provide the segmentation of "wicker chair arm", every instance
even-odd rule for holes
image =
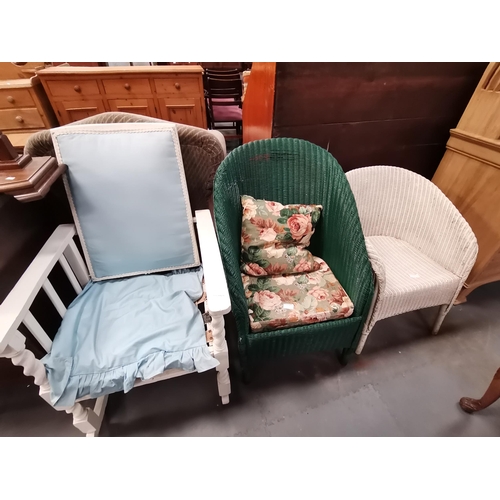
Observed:
[[[372,268],[376,278],[378,287],[379,294],[384,294],[386,283],[386,274],[384,265],[382,260],[380,256],[374,246],[368,241],[366,241],[366,247]]]

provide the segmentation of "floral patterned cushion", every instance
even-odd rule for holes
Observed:
[[[347,294],[326,263],[318,257],[313,258],[319,269],[311,273],[269,277],[254,277],[242,274],[242,278],[249,310],[251,331],[254,333],[349,317],[353,312],[354,306]]]
[[[242,247],[242,258],[241,271],[250,276],[281,275],[316,271],[319,267],[312,255],[306,248],[309,243],[321,214],[322,205],[283,205],[277,202],[255,199],[250,196],[244,195],[241,199],[243,209],[241,243]]]

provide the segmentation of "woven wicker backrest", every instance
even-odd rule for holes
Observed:
[[[406,241],[444,267],[452,272],[461,272],[462,262],[464,268],[468,266],[470,258],[475,258],[477,251],[476,238],[469,225],[457,209],[435,184],[418,174],[406,169],[392,166],[370,166],[349,171],[347,177],[355,197],[365,236],[389,236]]]

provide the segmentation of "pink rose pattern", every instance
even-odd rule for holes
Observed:
[[[267,275],[267,272],[257,264],[255,263],[248,263],[247,266],[249,270],[248,274],[255,276],[262,276]]]
[[[280,296],[275,293],[268,290],[261,290],[263,291],[257,292],[253,295],[253,299],[254,303],[258,305],[263,309],[267,311],[270,311],[280,306],[282,303]]]
[[[306,249],[313,234],[322,209],[321,205],[282,205],[281,203],[255,199],[249,196],[242,196],[243,211],[241,240],[242,244],[242,278],[248,307],[251,331],[258,332],[290,327],[349,317],[353,313],[354,305],[327,265],[322,259],[315,257]]]
[[[269,212],[273,215],[278,216],[280,215],[280,211],[284,208],[282,204],[277,202],[269,201],[271,202],[266,202],[266,207]]]
[[[323,301],[328,299],[329,295],[327,291],[319,286],[313,286],[315,287],[308,291],[308,294],[314,297],[319,301]]]
[[[307,273],[314,270],[314,260],[312,263],[309,259],[305,258],[302,258],[298,264],[294,266],[294,269],[293,269],[295,273]]]
[[[322,209],[322,205],[283,205],[278,202],[256,199],[246,195],[241,198],[243,211],[241,240],[242,248],[241,271],[249,276],[278,275],[312,272],[318,270],[318,265],[314,260],[313,255],[306,249],[315,230]]]
[[[267,242],[271,242],[275,240],[277,233],[271,228],[268,228],[260,230],[259,235],[261,240],[263,240]]]
[[[255,277],[242,274],[242,278],[249,312],[251,332],[255,333],[277,329],[285,328],[350,317],[353,312],[354,306],[347,294],[328,266],[321,258],[313,257],[318,270],[307,274],[293,274],[285,285],[281,276],[272,277],[268,276]]]
[[[301,240],[304,235],[312,233],[312,227],[311,218],[310,214],[304,215],[306,214],[295,214],[288,218],[287,223],[290,229],[290,232],[294,240]]]

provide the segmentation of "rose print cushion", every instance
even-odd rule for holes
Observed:
[[[347,294],[326,263],[315,256],[314,261],[318,266],[319,270],[309,273],[270,277],[254,277],[242,274],[242,278],[248,305],[251,330],[254,333],[349,317],[353,312],[354,306]]]
[[[242,249],[242,258],[241,271],[250,276],[283,275],[316,271],[318,267],[311,253],[306,249],[320,217],[322,205],[283,205],[277,202],[255,199],[250,196],[245,195],[241,198],[243,209],[241,241]]]

